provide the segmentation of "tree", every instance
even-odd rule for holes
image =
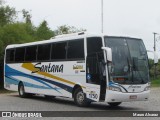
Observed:
[[[33,25],[31,20],[32,16],[29,11],[23,10],[22,11],[20,14],[22,14],[25,21],[24,22],[20,22],[16,21],[17,15],[19,12],[16,11],[15,8],[12,8],[8,6],[4,6],[4,1],[2,0],[0,0],[0,72],[0,78],[3,78],[3,65],[4,51],[6,46],[10,44],[17,44],[31,42],[41,40],[45,40],[50,39],[50,38],[55,36],[56,35],[72,33],[78,32],[81,31],[87,31],[83,29],[78,29],[73,26],[61,25],[63,26],[58,27],[58,28],[55,32],[51,30],[48,26],[47,20],[46,22],[45,20],[37,27],[36,27]],[[0,81],[0,88],[3,84],[3,81]],[[56,31],[56,34],[55,33]]]
[[[12,24],[9,24],[5,25],[1,31],[0,37],[0,41],[4,42],[3,43],[4,48],[5,47],[10,44],[16,44],[28,42],[35,41],[34,38],[34,36],[32,35],[30,30],[28,29],[31,29],[29,25],[24,23],[16,23]]]
[[[32,24],[31,19],[32,16],[31,15],[28,10],[27,12],[25,9],[22,10],[23,18],[24,18],[26,23],[28,24]]]
[[[0,0],[0,5],[4,4],[4,1],[2,0]]]
[[[62,25],[63,26],[59,26],[57,30],[55,30],[55,35],[58,35],[67,34],[79,32],[86,31],[86,29],[81,29],[83,28],[79,29],[78,29],[75,27],[74,26]]]
[[[155,65],[154,67],[155,63],[154,65],[154,60],[150,59],[149,60],[149,64],[150,74],[151,78],[153,78],[155,73]],[[156,65],[156,75],[158,79],[160,76],[160,59]]]
[[[50,29],[48,26],[48,25],[47,21],[44,20],[39,26],[37,29],[37,33],[36,36],[37,34],[37,39],[40,40],[45,40],[49,39],[54,36],[54,32],[51,30]]]
[[[16,17],[16,12],[14,8],[10,8],[9,6],[0,6],[0,26],[3,26],[9,23],[13,23],[17,16]]]

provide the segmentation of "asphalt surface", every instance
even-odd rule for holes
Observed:
[[[109,112],[121,111],[160,111],[160,88],[151,88],[151,92],[149,101],[131,102],[127,102],[123,103],[118,107],[112,108],[106,103],[92,103],[90,106],[86,107],[77,107],[72,99],[65,98],[61,98],[57,97],[51,100],[47,99],[43,96],[35,96],[31,98],[20,98],[17,93],[4,94],[0,94],[0,111],[111,111]],[[97,118],[75,118],[81,120],[88,119],[86,120],[91,119],[93,120]],[[61,118],[61,119],[65,119],[76,119],[74,118]],[[155,119],[160,119],[160,118],[150,118],[150,120]],[[97,119],[105,119],[101,117]],[[117,118],[120,120],[123,118]],[[60,119],[59,117],[55,119]],[[109,119],[113,119],[115,118],[111,118]],[[132,118],[133,120],[136,118]],[[143,120],[143,118],[140,119]],[[47,118],[50,119],[52,118]],[[63,117],[63,113],[62,116]]]

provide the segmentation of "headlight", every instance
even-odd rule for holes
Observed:
[[[111,86],[110,85],[109,90],[121,92],[121,89],[117,87],[113,86]]]
[[[150,90],[150,86],[146,86],[148,87],[145,87],[144,91],[146,91]]]

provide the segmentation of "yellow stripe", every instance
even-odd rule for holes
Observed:
[[[38,70],[40,69],[35,68],[33,64],[31,63],[24,63],[23,62],[22,67],[28,70],[33,71],[38,71],[35,73],[42,75],[43,75],[50,78],[58,80],[62,82],[69,83],[67,84],[75,85],[75,83],[68,80],[66,80],[62,78],[52,75],[46,72],[41,72],[39,71]],[[84,88],[86,87],[82,86],[80,86]]]

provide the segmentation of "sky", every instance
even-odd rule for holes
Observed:
[[[143,39],[144,42],[147,49],[153,51],[154,39],[153,32],[160,33],[160,0],[103,0],[104,4],[104,33],[107,35],[122,36],[126,36]],[[50,29],[55,30],[58,26],[65,25],[74,26],[78,28],[82,28],[87,29],[87,32],[92,33],[101,33],[101,0],[5,0],[8,6],[16,8],[17,11],[21,11],[23,9],[30,11],[32,15],[32,21],[35,26],[38,26],[44,19],[48,22]],[[157,42],[156,43],[156,48],[160,59],[160,35],[157,34],[156,37]],[[149,57],[153,59],[153,53],[148,53]]]

